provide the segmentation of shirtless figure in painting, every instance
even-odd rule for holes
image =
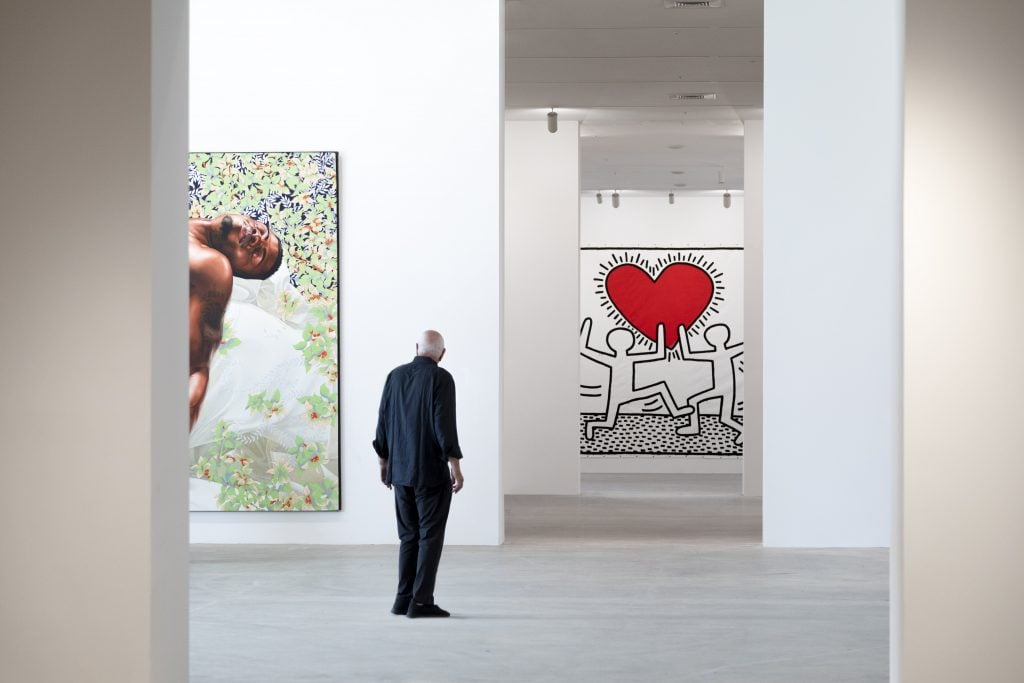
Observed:
[[[189,360],[190,365],[189,388],[190,430],[194,426],[207,389],[211,356],[221,342],[224,313],[232,291],[233,277],[265,280],[280,268],[283,257],[282,241],[267,225],[253,218],[237,214],[225,214],[212,218],[198,218],[188,220],[189,246]]]

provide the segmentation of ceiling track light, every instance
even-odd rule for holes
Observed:
[[[670,95],[670,99],[677,101],[712,101],[717,100],[717,93],[709,92],[703,93],[679,93]]]
[[[731,207],[731,200],[732,198],[730,192],[727,190],[723,195],[723,206],[726,210]]]
[[[612,204],[613,208],[619,208],[620,204],[620,195],[616,190],[612,195]]]
[[[603,197],[601,192],[596,193],[596,200],[598,205],[601,205],[603,202]]]
[[[669,192],[668,195],[668,202],[670,205],[675,203],[675,199],[674,192]]]
[[[718,8],[722,7],[722,0],[664,0],[664,7],[670,9],[682,9],[705,8]]]
[[[550,133],[556,133],[558,129],[558,116],[553,107],[552,109],[547,115],[547,128]]]

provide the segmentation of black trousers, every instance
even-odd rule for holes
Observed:
[[[452,496],[451,483],[446,483],[435,487],[419,488],[408,486],[394,485],[397,525],[400,542],[397,598],[412,598],[417,603],[434,604],[434,589],[437,571],[443,547],[444,537]]]

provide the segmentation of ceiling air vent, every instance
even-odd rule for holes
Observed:
[[[665,0],[664,6],[671,9],[684,8],[716,8],[722,6],[722,0]]]
[[[672,94],[669,99],[680,101],[702,101],[717,100],[717,93],[680,93],[678,94]]]

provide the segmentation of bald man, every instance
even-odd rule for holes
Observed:
[[[446,351],[443,337],[435,330],[426,330],[416,345],[416,355],[412,362],[395,368],[386,379],[379,410],[379,418],[373,447],[378,456],[381,482],[394,491],[398,532],[400,541],[398,590],[391,612],[413,618],[451,616],[434,602],[434,588],[452,496],[462,489],[464,481],[460,465],[462,457],[456,430],[455,387],[452,375],[438,366]]]

